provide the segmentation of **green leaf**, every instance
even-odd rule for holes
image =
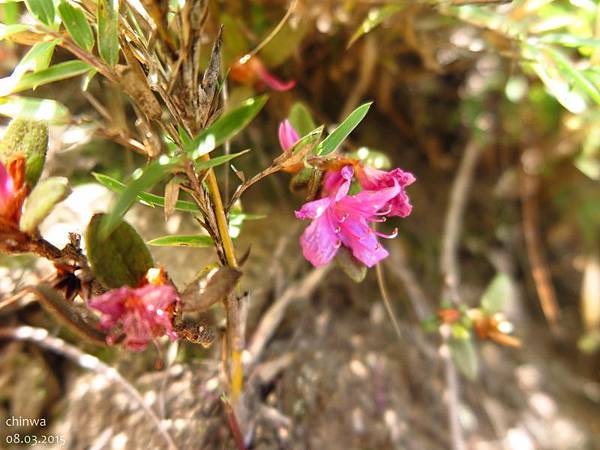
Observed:
[[[581,47],[589,47],[597,49],[600,49],[600,39],[594,38],[586,38],[567,33],[549,33],[536,38],[534,39],[540,42],[550,44],[556,44],[568,47],[578,48]]]
[[[38,87],[38,86],[84,74],[90,70],[91,66],[84,62],[79,60],[72,60],[56,64],[38,72],[25,74],[21,78],[11,92],[12,93],[21,92],[21,91]]]
[[[357,108],[330,134],[316,147],[316,154],[323,156],[333,152],[338,148],[349,135],[360,123],[363,120],[373,102],[369,102],[362,105]]]
[[[267,101],[268,97],[263,95],[259,97],[248,99],[239,106],[235,108],[218,119],[203,131],[187,145],[183,147],[187,154],[191,155],[192,159],[196,159],[203,155],[207,154],[233,137],[248,125],[251,120],[257,115]]]
[[[126,194],[127,189],[138,189],[139,185],[134,188],[130,186],[145,175],[135,180],[128,186],[121,182],[107,175],[96,173],[91,173],[99,183],[111,190],[121,194],[121,200],[125,194],[131,202],[127,208],[128,209],[135,200],[152,207],[158,206],[165,207],[165,201],[164,197],[143,191],[158,183],[162,177],[155,182],[152,178],[148,178],[148,185],[136,191],[131,191]],[[231,160],[248,152],[248,150],[234,154],[225,155],[206,161],[199,162],[196,166],[197,170],[202,170],[217,166]],[[199,213],[199,209],[195,203],[188,201],[178,200],[175,205],[176,210],[195,213]],[[177,160],[170,160],[170,162],[166,162],[164,175],[177,163]],[[133,194],[132,200],[128,197]],[[144,171],[144,175],[146,171],[149,166]],[[161,169],[152,169],[156,171]]]
[[[31,233],[35,231],[40,223],[47,217],[56,205],[67,197],[71,191],[68,185],[68,179],[63,177],[51,177],[43,180],[37,184],[27,198],[20,221],[20,230],[26,233]]]
[[[26,178],[31,188],[36,184],[41,174],[45,162],[48,145],[48,125],[44,122],[19,119],[16,119],[11,121],[0,143],[0,159],[5,164],[14,156],[19,154],[25,156],[26,160]]]
[[[18,2],[10,1],[12,2],[6,2],[0,5],[0,10],[3,18],[3,22],[8,25],[18,24],[20,16],[20,6]]]
[[[100,237],[108,237],[111,233],[119,224],[122,218],[135,201],[139,193],[147,189],[151,188],[163,179],[175,166],[178,161],[162,157],[157,160],[144,167],[140,176],[130,182],[122,192],[112,208],[110,213],[103,218],[100,227]]]
[[[34,44],[31,48],[21,60],[13,72],[23,73],[29,70],[38,71],[45,69],[49,66],[55,47],[61,40],[56,39],[48,42],[41,42]]]
[[[575,68],[569,59],[564,56],[561,52],[551,48],[547,48],[546,51],[553,57],[557,64],[559,70],[560,70],[578,86],[580,90],[587,93],[593,101],[600,105],[600,89],[592,82],[582,72]]]
[[[452,335],[449,341],[450,354],[454,363],[461,373],[467,378],[472,381],[476,379],[479,371],[479,364],[478,359],[470,333],[461,325],[457,324],[452,326]]]
[[[86,19],[81,7],[75,6],[65,0],[60,0],[57,7],[58,13],[70,35],[78,46],[90,52],[94,46],[94,36],[91,27]]]
[[[170,236],[165,236],[154,239],[147,242],[148,245],[155,246],[191,247],[202,248],[211,247],[215,244],[210,236],[198,235],[172,235]]]
[[[392,4],[379,8],[375,8],[370,10],[367,17],[352,35],[347,47],[350,47],[357,40],[364,35],[368,33],[381,24],[384,20],[400,11],[405,5]]]
[[[84,92],[88,90],[89,85],[91,81],[97,73],[97,71],[94,67],[87,72],[83,78],[81,88]]]
[[[93,216],[85,232],[86,253],[93,273],[100,283],[109,288],[117,288],[126,285],[133,287],[138,287],[147,271],[154,266],[152,257],[146,245],[134,228],[124,221],[119,220],[107,236],[102,236],[102,226],[106,215],[98,214]]]
[[[53,55],[54,49],[59,40],[54,40],[47,42],[41,42],[34,44],[17,65],[10,76],[0,79],[0,96],[4,96],[18,91],[17,87],[22,79],[27,76],[27,72],[32,71],[42,71],[47,68]]]
[[[493,314],[502,311],[507,300],[509,300],[512,295],[512,284],[509,276],[505,273],[499,272],[490,283],[482,296],[480,301],[481,307],[485,309],[488,313]]]
[[[316,128],[314,121],[307,107],[301,102],[296,102],[292,107],[289,114],[289,119],[293,127],[298,133],[301,136],[305,135],[309,133]]]
[[[14,96],[10,96],[0,98],[0,115],[31,120],[44,120],[56,124],[66,123],[70,118],[70,114],[67,108],[60,103],[53,100]]]
[[[579,114],[585,111],[587,107],[585,96],[577,89],[572,89],[572,81],[568,73],[563,69],[559,68],[557,62],[551,53],[538,48],[536,46],[526,43],[523,47],[525,57],[534,61],[526,64],[532,68],[544,84],[547,92],[558,100],[566,109],[575,114]]]
[[[97,0],[98,12],[97,20],[98,34],[98,50],[101,57],[109,66],[114,66],[118,63],[119,57],[118,22],[118,14],[119,4],[118,0]]]
[[[195,166],[196,170],[204,170],[224,164],[231,160],[232,160],[249,152],[251,150],[245,150],[240,152],[232,154],[215,157],[209,160],[196,162]]]
[[[54,5],[53,0],[24,0],[27,8],[33,16],[46,25],[52,28],[54,26],[55,14]]]
[[[115,192],[122,193],[128,187],[123,183],[107,175],[96,173],[91,173],[100,184]],[[139,192],[136,196],[137,200],[146,205],[152,207],[158,206],[163,207],[165,206],[165,201],[164,197],[146,192]],[[197,213],[200,211],[196,204],[190,201],[178,200],[175,207],[176,210]]]

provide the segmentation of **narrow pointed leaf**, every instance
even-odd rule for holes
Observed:
[[[121,193],[128,187],[123,183],[107,175],[96,173],[91,173],[100,184],[115,192]],[[158,206],[163,207],[165,206],[165,201],[164,197],[146,192],[140,192],[136,195],[136,199],[142,203],[152,207]],[[197,213],[199,210],[196,204],[192,202],[183,200],[178,200],[175,204],[175,210]]]
[[[570,60],[559,51],[548,47],[546,50],[553,58],[557,65],[558,69],[562,71],[566,78],[570,78],[571,82],[575,84],[579,89],[587,94],[596,104],[600,105],[600,88],[587,78],[584,73],[575,68]]]
[[[373,102],[369,102],[362,105],[357,108],[330,134],[316,147],[316,154],[323,156],[334,152],[360,123],[363,120]]]
[[[233,154],[226,155],[222,155],[205,161],[200,161],[195,164],[196,170],[204,170],[222,165],[240,156],[249,152],[251,150],[244,150],[244,151]]]
[[[147,189],[151,188],[167,176],[171,169],[175,168],[176,162],[168,159],[161,159],[153,162],[144,168],[140,176],[129,183],[120,195],[118,199],[112,208],[110,213],[103,217],[99,230],[100,236],[105,238],[109,236],[135,201],[139,193]]]
[[[70,35],[78,46],[88,51],[92,50],[94,46],[94,36],[90,25],[86,19],[82,9],[77,6],[75,6],[65,0],[60,0],[57,7],[58,13]]]
[[[67,123],[70,117],[70,114],[67,108],[62,104],[54,100],[15,96],[9,96],[0,98],[0,115],[31,120],[44,120],[54,124]]]
[[[155,246],[189,247],[204,248],[213,246],[214,242],[210,236],[196,235],[170,235],[156,238],[147,242],[148,245]]]
[[[583,47],[589,47],[597,49],[600,49],[600,39],[596,38],[590,38],[582,37],[567,33],[551,33],[536,37],[537,41],[549,44],[557,44],[566,47],[572,47],[576,48]]]
[[[53,0],[25,0],[26,5],[31,14],[41,22],[50,27],[54,27],[55,16],[55,12]]]
[[[79,60],[71,60],[51,66],[41,71],[24,75],[13,89],[12,93],[20,92],[24,90],[35,88],[45,84],[70,78],[87,73],[90,70],[91,66],[84,62]]]
[[[29,70],[38,71],[45,69],[49,66],[51,59],[53,55],[55,46],[61,41],[56,39],[48,42],[41,42],[34,44],[23,58],[13,72],[20,72],[24,73]]]
[[[185,152],[195,159],[212,151],[226,141],[232,138],[247,126],[263,107],[269,97],[261,95],[260,97],[248,99],[239,106],[235,108],[218,119],[184,147]]]
[[[27,73],[31,71],[35,72],[42,71],[47,68],[53,55],[54,49],[59,40],[55,40],[47,42],[39,42],[33,45],[14,69],[10,76],[0,79],[0,96],[8,95],[19,91],[18,86],[22,79],[30,74]]]
[[[118,13],[119,5],[118,0],[97,0],[98,11],[97,14],[98,40],[98,50],[101,57],[109,66],[114,66],[118,63],[119,57],[118,22]]]
[[[383,7],[370,10],[366,18],[353,34],[348,44],[348,47],[352,46],[359,38],[373,30],[389,17],[403,9],[404,5],[392,4]]]

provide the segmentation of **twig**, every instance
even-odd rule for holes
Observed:
[[[445,363],[445,375],[448,393],[448,416],[452,442],[452,450],[466,450],[466,447],[463,434],[459,416],[460,398],[460,389],[457,371],[450,355],[450,349],[446,343],[447,355],[444,355]],[[445,338],[446,342],[448,342],[448,337]]]
[[[230,403],[227,399],[223,398],[223,403],[225,411],[232,434],[238,450],[246,450],[246,448],[235,413],[235,412]]]
[[[291,15],[294,11],[299,0],[293,0],[287,12],[274,29],[270,32],[268,36],[263,39],[257,47],[256,47],[246,55],[245,54],[244,58],[256,55],[263,48],[272,40],[283,27]]]
[[[310,272],[302,279],[288,287],[284,292],[265,313],[255,331],[248,349],[251,358],[248,365],[251,366],[259,360],[268,342],[283,319],[287,308],[293,301],[309,297],[311,295],[322,280],[331,269],[331,265],[314,269]]]
[[[539,231],[539,207],[537,197],[539,189],[539,177],[535,174],[528,172],[529,168],[525,167],[522,174],[521,191],[522,212],[523,220],[523,229],[528,258],[531,266],[532,275],[544,315],[551,328],[555,331],[558,321],[560,313],[555,290],[552,281]]]
[[[369,87],[372,81],[375,68],[377,64],[377,59],[378,53],[375,41],[372,35],[368,35],[364,41],[362,54],[360,60],[360,68],[358,78],[347,98],[339,117],[340,122],[344,120],[356,107]]]
[[[4,299],[0,300],[0,310],[16,302],[24,297],[29,293],[28,286],[26,286],[8,297]],[[53,273],[49,274],[44,277],[39,279],[37,283],[44,283],[49,281],[56,275]]]
[[[167,444],[169,449],[176,450],[177,448],[174,442],[153,410],[146,405],[140,393],[124,378],[120,374],[117,370],[107,365],[94,356],[83,352],[77,348],[69,344],[63,340],[49,335],[48,331],[42,328],[37,328],[26,326],[21,326],[13,328],[0,328],[0,338],[8,338],[17,340],[34,342],[42,347],[66,357],[72,360],[85,369],[91,370],[104,376],[109,380],[114,381],[118,384],[139,404],[142,409],[156,426],[157,431],[164,439]]]
[[[444,281],[444,287],[442,293],[442,300],[450,300],[457,308],[461,302],[459,289],[460,279],[460,270],[458,256],[460,237],[462,232],[463,218],[476,165],[481,154],[481,144],[473,139],[468,144],[464,153],[453,184],[450,196],[442,240],[442,248],[440,262],[441,273]],[[459,418],[460,397],[458,377],[456,368],[450,356],[449,345],[449,333],[442,333],[444,345],[448,351],[444,354],[445,374],[447,387],[448,417],[453,450],[465,450],[466,446]]]
[[[473,140],[466,147],[451,191],[442,240],[442,246],[440,262],[440,269],[445,284],[442,296],[443,300],[450,300],[456,307],[460,302],[460,295],[458,288],[460,281],[460,270],[458,258],[458,250],[463,222],[463,218],[475,168],[481,153],[481,145]]]
[[[390,270],[399,278],[411,303],[418,320],[421,322],[432,315],[432,303],[419,283],[415,274],[409,264],[402,244],[396,241],[395,245],[390,253],[390,260],[385,266]]]
[[[513,0],[451,0],[451,6],[478,5],[491,5],[504,4],[511,3]]]
[[[395,331],[401,342],[403,339],[403,335],[396,317],[391,305],[391,303],[385,282],[384,274],[382,264],[376,264],[376,273],[378,285],[387,312],[393,325]]]

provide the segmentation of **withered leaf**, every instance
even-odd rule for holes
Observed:
[[[216,303],[226,298],[234,289],[243,272],[228,266],[220,267],[208,280],[205,279],[195,280],[186,287],[181,297],[184,312],[201,312],[206,310]]]
[[[304,162],[308,155],[312,153],[323,131],[323,127],[321,126],[300,139],[294,146],[286,151],[274,160],[273,165],[274,166],[282,170],[291,169],[295,171],[300,169],[304,166]]]
[[[97,322],[94,318],[84,315],[87,310],[78,308],[72,302],[66,301],[64,297],[56,290],[50,286],[42,283],[36,287],[29,289],[38,299],[44,308],[49,312],[60,322],[66,325],[70,330],[90,343],[101,346],[106,345],[106,336],[100,329]]]
[[[180,187],[180,179],[174,176],[167,184],[165,188],[165,199],[164,212],[165,220],[168,220],[171,215],[175,212],[176,203],[178,199],[179,195]]]
[[[199,105],[197,119],[198,123],[205,125],[214,110],[215,100],[217,92],[221,67],[221,48],[223,40],[222,37],[222,28],[221,28],[213,46],[210,59],[207,67],[203,75],[199,95]]]

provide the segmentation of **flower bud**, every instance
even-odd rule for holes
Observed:
[[[26,180],[30,187],[33,187],[37,182],[40,176],[45,162],[48,145],[48,127],[45,122],[14,119],[9,125],[2,140],[0,142],[0,161],[5,164],[18,155],[23,155],[25,158]]]

